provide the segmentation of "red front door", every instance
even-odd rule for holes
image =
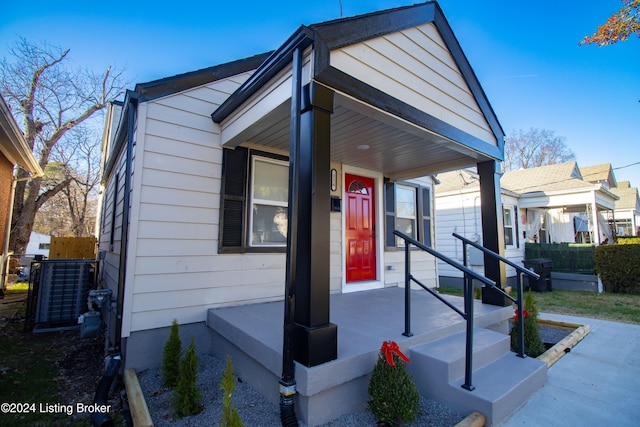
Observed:
[[[376,257],[374,185],[374,179],[354,175],[345,174],[346,222],[346,282],[376,280]]]

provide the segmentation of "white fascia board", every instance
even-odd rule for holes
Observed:
[[[289,115],[289,107],[285,108],[292,95],[292,65],[290,64],[263,87],[240,107],[226,118],[220,125],[221,142],[222,146],[234,148],[242,143],[250,140],[262,128],[253,126],[270,115],[276,116],[285,112]],[[308,49],[303,60],[302,85],[308,84],[311,80],[311,51]]]

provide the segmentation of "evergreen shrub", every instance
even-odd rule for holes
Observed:
[[[223,375],[220,388],[223,390],[223,412],[220,424],[221,427],[242,427],[244,426],[237,411],[236,405],[231,403],[232,399],[232,396],[236,386],[232,363],[230,354],[226,356],[226,366]]]
[[[524,318],[524,353],[530,357],[537,357],[546,351],[539,332],[539,325],[537,320],[538,312],[532,292],[528,291],[525,298],[525,302],[523,310]],[[519,348],[517,328],[517,322],[515,320],[510,332],[511,344],[511,351],[518,352]]]
[[[181,347],[181,341],[179,335],[179,325],[176,319],[174,319],[170,330],[170,334],[164,348],[163,355],[162,372],[164,384],[169,387],[174,388],[178,383],[180,359],[182,350]]]
[[[408,361],[401,352],[385,352],[384,344],[372,373],[368,388],[369,399],[368,404],[369,408],[381,425],[398,426],[412,422],[418,416],[420,395],[414,382],[407,370],[403,360]]]
[[[634,243],[632,239],[626,239],[624,244],[602,245],[595,248],[594,256],[595,268],[601,279],[605,292],[640,295],[640,244]]]
[[[190,344],[180,362],[180,369],[178,382],[175,390],[173,406],[177,415],[181,417],[194,415],[200,412],[202,408],[200,404],[201,391],[196,386],[198,363],[198,359],[195,349],[195,340],[192,336]]]

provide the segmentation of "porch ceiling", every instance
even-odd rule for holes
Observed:
[[[331,117],[331,161],[382,172],[386,176],[394,180],[411,178],[474,165],[489,158],[449,139],[388,114],[340,93],[336,93],[334,104],[334,111]],[[251,137],[247,139],[251,144],[285,152],[289,152],[290,136],[290,102],[288,101],[263,117],[252,127],[255,131]]]

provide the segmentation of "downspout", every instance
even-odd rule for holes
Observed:
[[[292,65],[292,86],[290,134],[288,217],[286,259],[286,269],[283,338],[282,375],[279,382],[280,404],[280,415],[282,427],[297,427],[298,423],[295,412],[294,401],[296,390],[294,351],[294,328],[296,265],[294,258],[297,252],[297,219],[299,212],[297,204],[297,186],[298,180],[296,176],[299,168],[295,161],[300,141],[300,133],[302,69],[302,49],[299,45],[293,52]]]
[[[118,373],[121,364],[121,360],[120,356],[115,356],[111,360],[107,369],[98,384],[97,387],[94,399],[95,404],[101,407],[108,405],[108,394],[114,380]],[[98,427],[107,427],[113,425],[113,421],[108,412],[98,411],[91,414],[91,421],[93,426]]]
[[[129,103],[127,110],[128,117],[127,130],[126,156],[125,161],[125,172],[122,219],[118,282],[116,327],[114,344],[117,352],[122,352],[121,342],[122,338],[122,330],[124,297],[128,240],[130,208],[131,175],[133,148],[133,137],[135,124],[137,103],[137,94],[134,92],[129,92]]]

